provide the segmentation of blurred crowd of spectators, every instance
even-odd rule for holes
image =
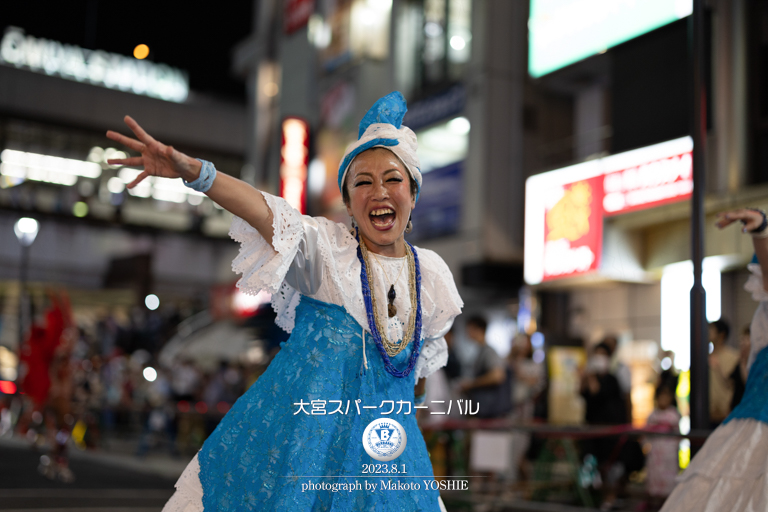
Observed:
[[[50,294],[48,308],[37,317],[19,351],[19,394],[0,396],[0,434],[14,433],[50,447],[50,467],[41,464],[41,473],[66,481],[73,477],[67,471],[66,447],[120,449],[142,457],[152,451],[187,457],[195,452],[234,403],[265,370],[274,351],[258,364],[246,364],[242,361],[196,361],[183,348],[175,358],[160,358],[160,352],[192,312],[135,310],[122,319],[107,313],[91,325],[76,325],[65,295]],[[530,336],[521,333],[512,340],[509,354],[503,359],[486,341],[487,322],[477,316],[465,320],[465,338],[474,344],[472,362],[457,358],[453,331],[447,334],[448,364],[430,378],[427,388],[429,400],[471,399],[482,404],[477,419],[505,419],[518,426],[547,421],[549,379],[542,348],[535,350]],[[621,496],[632,472],[644,471],[649,495],[661,501],[671,490],[678,467],[679,438],[639,439],[613,435],[577,443],[580,484],[600,491],[602,502],[612,504]],[[478,471],[492,477],[485,482],[520,483],[536,478],[536,465],[543,451],[554,450],[547,439],[516,429],[506,432],[508,456],[500,472],[482,449],[486,436],[499,447],[499,432],[473,429],[468,435],[460,429],[445,431],[429,446],[436,472],[451,474]],[[632,420],[630,369],[617,358],[617,338],[610,336],[588,350],[587,364],[579,370],[586,424],[597,426],[627,426]],[[740,398],[749,338],[743,334],[740,352],[727,346],[728,325],[721,321],[712,324],[711,385],[719,388],[710,393],[714,408],[726,414]],[[662,432],[679,433],[680,417],[677,401],[678,375],[670,363],[658,375],[653,411],[647,424]],[[277,347],[274,322],[267,318],[261,333],[276,343],[267,342],[266,349]]]
[[[65,296],[51,293],[48,301],[49,305],[36,319],[19,351],[18,394],[0,396],[0,410],[14,421],[5,421],[5,434],[15,433],[35,443],[51,445],[54,456],[60,456],[62,465],[66,463],[64,445],[73,443],[81,448],[102,448],[134,451],[138,455],[144,455],[153,447],[175,454],[189,455],[199,448],[223,415],[264,369],[264,365],[248,365],[235,361],[220,361],[204,367],[188,357],[177,358],[168,366],[160,364],[158,354],[186,316],[171,308],[161,312],[136,309],[122,321],[114,315],[106,314],[90,326],[76,325]]]

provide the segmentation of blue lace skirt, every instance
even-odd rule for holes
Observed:
[[[296,311],[295,329],[265,373],[236,403],[207,440],[198,455],[205,510],[227,511],[244,510],[317,511],[439,511],[438,492],[427,487],[425,481],[431,481],[433,472],[424,441],[415,419],[413,377],[395,378],[385,371],[379,354],[370,338],[365,336],[369,370],[361,376],[362,356],[361,327],[342,307],[303,297]],[[406,429],[407,447],[397,459],[383,464],[365,453],[362,442],[363,431],[370,422],[381,417],[395,419]],[[364,474],[364,465],[385,464],[390,471],[395,465],[399,474]],[[410,345],[392,360],[397,368],[404,368],[412,349]]]

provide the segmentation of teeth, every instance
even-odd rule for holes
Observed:
[[[389,208],[381,208],[383,209],[378,209],[371,212],[371,215],[377,216],[389,214],[394,214],[394,210],[393,210]]]

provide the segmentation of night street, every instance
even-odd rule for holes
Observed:
[[[114,464],[96,462],[84,457],[73,457],[70,466],[76,477],[75,482],[70,484],[49,480],[37,473],[40,454],[26,448],[2,444],[0,448],[0,510],[7,511],[23,510],[48,511],[73,511],[86,509],[90,512],[106,511],[115,512],[140,512],[159,511],[172,493],[174,480],[151,473],[121,468]]]

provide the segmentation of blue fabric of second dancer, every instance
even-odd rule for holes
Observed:
[[[742,401],[738,405],[725,420],[724,424],[736,419],[755,419],[768,424],[768,383],[768,348],[763,348],[759,353],[749,372],[746,388]]]
[[[207,441],[198,455],[205,510],[358,511],[364,510],[439,511],[438,492],[426,488],[424,480],[432,480],[432,470],[424,441],[416,422],[413,379],[394,377],[387,373],[370,337],[366,335],[369,369],[361,373],[362,328],[342,307],[303,296],[296,310],[296,323],[292,333],[265,373],[237,402]],[[382,463],[373,459],[365,452],[362,442],[363,431],[370,422],[381,417],[394,419],[406,429],[407,445],[402,455],[390,462]],[[364,464],[382,464],[399,472],[374,476],[362,474]],[[392,359],[397,368],[405,367],[414,347],[410,345]],[[333,492],[332,484],[363,485],[363,490]],[[325,401],[324,414],[313,413],[312,401]],[[376,490],[365,489],[366,480]],[[394,402],[394,412],[385,415],[392,407],[390,401]],[[300,410],[301,401],[310,404]]]

